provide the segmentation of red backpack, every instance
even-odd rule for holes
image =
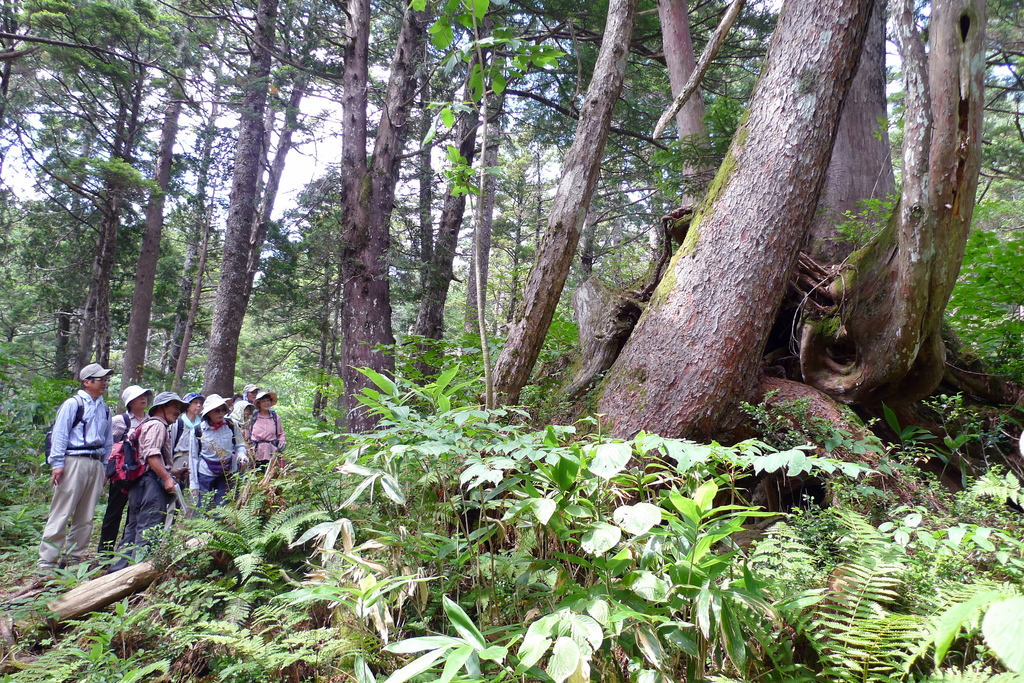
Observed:
[[[140,457],[139,432],[142,426],[148,422],[160,418],[150,417],[143,421],[124,438],[114,445],[106,466],[106,473],[111,485],[119,485],[122,489],[132,488],[149,469],[148,462]]]

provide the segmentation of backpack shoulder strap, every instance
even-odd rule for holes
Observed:
[[[73,397],[76,402],[76,408],[75,415],[72,422],[71,429],[74,429],[77,425],[83,421],[84,415],[84,399],[76,393]]]

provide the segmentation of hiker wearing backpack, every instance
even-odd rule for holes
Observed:
[[[152,389],[145,389],[137,385],[132,385],[122,391],[121,398],[126,408],[125,412],[113,418],[112,437],[115,444],[123,441],[147,416],[147,409],[154,396]],[[129,500],[129,489],[116,483],[111,483],[108,490],[108,501],[101,525],[101,531],[98,552],[108,553],[114,550],[124,514]]]
[[[145,471],[136,480],[129,493],[129,516],[121,551],[126,554],[109,570],[114,572],[126,567],[130,559],[139,559],[142,552],[151,541],[146,532],[155,527],[163,525],[166,520],[168,506],[175,497],[177,484],[172,467],[173,454],[169,426],[176,422],[186,405],[175,392],[161,392],[154,400],[147,419],[132,431],[129,440],[137,456],[137,461]]]
[[[277,396],[274,392],[262,391],[256,396],[255,405],[258,411],[253,414],[249,429],[249,436],[255,448],[255,458],[257,467],[265,467],[272,459],[275,453],[284,453],[286,442],[285,437],[279,416],[272,408],[277,402]]]
[[[41,574],[48,573],[58,566],[65,551],[72,562],[77,563],[83,560],[91,536],[96,507],[106,478],[104,466],[113,446],[111,413],[103,399],[112,370],[104,368],[99,364],[88,364],[78,374],[83,388],[61,405],[51,431],[47,460],[51,468],[52,502],[39,549],[38,570]]]
[[[205,493],[213,492],[213,506],[219,506],[223,503],[231,484],[232,476],[247,467],[248,461],[245,441],[236,425],[226,418],[228,413],[226,401],[218,394],[210,394],[203,404],[200,423],[191,431],[189,448],[191,473],[190,486],[199,498],[201,503]]]

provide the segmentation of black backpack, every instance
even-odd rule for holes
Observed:
[[[83,424],[83,441],[87,425],[83,420],[84,416],[84,400],[76,393],[73,397],[77,405],[75,414],[69,432],[74,430],[79,424]],[[44,462],[48,460],[52,452],[53,444],[53,431],[56,421],[56,417],[45,435],[43,454]],[[110,418],[110,413],[109,406],[105,405],[107,414],[108,421]]]

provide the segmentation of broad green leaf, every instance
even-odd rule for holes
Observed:
[[[384,474],[380,479],[382,488],[386,496],[398,505],[405,505],[406,498],[397,479],[392,474]]]
[[[1007,668],[1018,674],[1024,674],[1024,596],[1017,596],[996,603],[987,610],[982,622],[982,631],[986,643],[999,657]]]
[[[499,73],[495,73],[492,79],[492,89],[495,93],[500,95],[505,89],[507,85],[507,80],[503,74]]]
[[[392,380],[368,367],[357,368],[357,370],[368,378],[376,385],[387,395],[391,397],[396,397],[400,394],[397,386]]]
[[[470,1],[473,12],[478,20],[482,20],[485,16],[488,10],[489,4],[489,0],[468,0]]]
[[[533,625],[532,625],[519,649],[518,654],[520,661],[515,672],[520,675],[537,664],[552,644],[552,639],[541,634],[533,632]]]
[[[449,636],[425,636],[407,639],[390,644],[385,647],[387,651],[398,654],[409,654],[439,648],[448,648],[457,646],[462,642]]]
[[[459,671],[466,663],[469,658],[473,655],[474,651],[470,645],[463,645],[449,653],[446,658],[446,663],[438,683],[449,683],[457,675]]]
[[[354,670],[356,681],[358,683],[376,683],[376,679],[369,667],[366,663],[362,655],[357,655],[354,664]]]
[[[500,662],[504,660],[508,653],[507,648],[501,646],[493,645],[479,652],[478,655],[480,659]]]
[[[562,683],[577,670],[581,657],[579,647],[574,640],[563,635],[555,641],[546,671],[551,678],[557,683]]]
[[[454,627],[464,639],[472,645],[478,651],[485,649],[487,644],[482,634],[471,619],[459,605],[444,595],[443,603],[446,614]]]
[[[426,8],[426,0],[412,0],[410,5],[414,11],[423,12]]]
[[[446,647],[428,652],[406,665],[397,670],[390,676],[386,679],[384,683],[404,683],[431,668],[438,659],[439,659],[448,651]]]
[[[645,533],[662,521],[662,509],[649,503],[639,503],[632,506],[620,506],[613,512],[613,520],[626,532],[635,535],[639,535]]]
[[[609,625],[610,610],[607,602],[602,599],[593,599],[585,609],[590,616],[601,625],[605,626]]]
[[[935,665],[940,666],[952,643],[962,630],[964,623],[972,619],[975,614],[986,605],[999,598],[1001,593],[994,591],[986,591],[965,602],[956,604],[947,609],[939,616],[934,629],[935,655]]]
[[[642,598],[654,602],[663,602],[668,599],[670,591],[670,584],[652,572],[648,571],[640,571],[635,574],[636,578],[632,582],[630,586],[631,590]]]
[[[614,547],[621,538],[621,531],[618,527],[602,522],[596,522],[589,527],[582,536],[581,543],[582,550],[594,555],[599,555],[603,554]]]
[[[627,443],[606,443],[598,445],[592,449],[589,467],[590,471],[597,476],[607,480],[621,472],[628,463],[632,455],[632,446]]]
[[[540,523],[546,525],[549,521],[557,509],[557,504],[554,500],[547,498],[536,498],[531,500],[534,514]]]
[[[713,481],[708,481],[699,487],[694,493],[692,497],[695,502],[703,514],[711,510],[715,496],[718,491],[718,485]]]
[[[446,50],[454,41],[454,32],[447,17],[442,16],[434,24],[429,27],[428,32],[431,37],[431,42],[434,47],[439,50]]]

